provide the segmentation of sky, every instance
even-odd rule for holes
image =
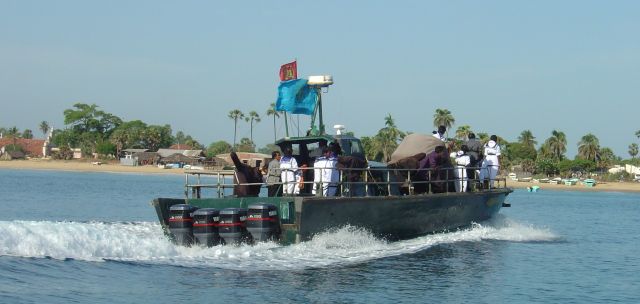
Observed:
[[[373,136],[384,126],[384,117],[390,113],[399,129],[416,133],[432,133],[434,111],[439,108],[450,110],[456,121],[452,131],[460,125],[515,141],[522,130],[531,130],[540,145],[556,129],[568,135],[568,157],[574,158],[580,138],[590,132],[598,137],[602,147],[610,147],[618,156],[629,158],[628,145],[640,141],[634,134],[640,127],[640,1],[222,1],[65,1],[0,0],[0,126],[33,130],[37,138],[42,136],[37,125],[45,120],[57,128],[64,128],[62,112],[77,103],[94,104],[126,121],[139,119],[149,124],[170,124],[175,132],[180,130],[206,145],[218,140],[233,142],[234,124],[227,116],[232,109],[258,112],[263,120],[254,127],[254,140],[259,147],[274,142],[273,118],[265,116],[270,103],[276,100],[280,65],[297,59],[299,76],[332,75],[335,83],[323,95],[324,121],[330,130],[334,124],[343,124],[357,136]],[[248,122],[238,123],[238,138],[251,136]],[[305,116],[292,118],[303,133],[308,127],[309,119]],[[285,134],[282,118],[276,124],[278,138]]]

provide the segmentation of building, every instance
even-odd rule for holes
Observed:
[[[42,139],[28,139],[22,138],[4,137],[0,139],[0,154],[4,154],[6,146],[14,144],[21,147],[26,157],[42,158],[46,156],[44,147],[46,147],[46,141]]]

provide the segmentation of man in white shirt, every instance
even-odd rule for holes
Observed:
[[[440,126],[439,126],[437,131],[434,131],[433,135],[434,137],[439,139],[443,141],[444,142],[446,142],[445,131],[446,133],[446,127],[442,125]]]
[[[490,139],[484,147],[484,157],[481,168],[480,173],[480,180],[486,183],[485,179],[489,178],[489,186],[493,188],[495,179],[500,167],[499,162],[499,157],[501,154],[501,149],[497,142],[497,135],[491,135]]]
[[[337,158],[331,154],[331,150],[327,147],[323,147],[322,156],[317,158],[314,163],[314,186],[312,192],[314,195],[321,189],[323,197],[331,196],[335,196],[339,179],[339,173],[337,169]]]

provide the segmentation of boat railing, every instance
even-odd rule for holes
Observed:
[[[506,188],[506,177],[496,177],[489,181],[489,171],[498,169],[483,167],[453,167],[437,169],[369,168],[334,168],[307,167],[298,169],[301,180],[284,181],[267,185],[265,182],[236,184],[237,174],[234,170],[218,170],[214,171],[192,170],[185,170],[185,197],[202,198],[202,189],[213,189],[218,197],[229,196],[227,189],[232,189],[236,186],[246,186],[259,185],[263,187],[276,185],[280,187],[280,194],[285,186],[298,185],[295,194],[283,194],[287,196],[306,196],[313,195],[311,189],[321,189],[321,185],[326,182],[338,187],[337,196],[377,196],[412,195],[454,192],[467,192],[490,191],[495,189]],[[319,180],[315,182],[312,177],[308,179],[304,177],[311,177],[314,170],[337,170],[340,175],[337,182]],[[213,178],[213,182],[204,182],[205,177]],[[322,196],[323,191],[316,191],[316,196]],[[480,175],[487,176],[484,180],[480,179]]]

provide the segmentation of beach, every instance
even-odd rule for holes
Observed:
[[[63,160],[29,159],[31,160],[22,160],[0,161],[0,169],[20,169],[43,170],[64,171],[87,172],[103,172],[126,173],[164,174],[180,174],[184,173],[184,169],[165,169],[154,166],[127,166],[121,165],[117,162],[110,163],[108,162],[92,162],[88,161],[72,160],[67,161]]]
[[[66,171],[89,172],[105,172],[128,173],[161,174],[184,174],[184,169],[165,169],[154,166],[123,166],[116,162],[112,163],[103,163],[97,164],[87,161],[69,160],[71,161],[32,159],[26,160],[0,161],[0,169],[20,169],[43,170]],[[540,187],[539,191],[542,190],[558,190],[581,191],[596,192],[600,191],[619,192],[640,192],[640,183],[634,182],[613,182],[599,183],[594,187],[586,187],[580,184],[569,186],[562,184],[520,182],[507,179],[506,186],[517,189],[523,189],[535,185]]]

